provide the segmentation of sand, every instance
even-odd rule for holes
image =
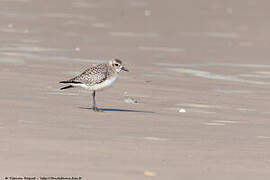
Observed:
[[[0,54],[0,180],[7,176],[46,176],[81,177],[86,180],[95,179],[123,179],[127,180],[150,179],[198,179],[202,180],[255,179],[267,179],[270,174],[270,134],[269,89],[270,85],[269,42],[269,1],[240,0],[236,1],[205,1],[175,0],[168,1],[122,0],[105,1],[69,0],[0,0],[1,11],[0,35],[1,39]],[[130,72],[123,72],[115,86],[97,94],[97,105],[106,111],[100,114],[87,109],[91,104],[91,96],[89,92],[78,89],[60,91],[59,81],[68,79],[84,70],[89,64],[103,62],[111,58],[121,58]]]

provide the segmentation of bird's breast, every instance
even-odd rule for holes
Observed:
[[[98,84],[94,85],[89,89],[93,90],[102,90],[109,87],[118,79],[118,75],[117,74],[113,76]]]

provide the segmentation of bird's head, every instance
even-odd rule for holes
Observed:
[[[115,71],[119,73],[121,71],[128,71],[128,69],[127,69],[122,65],[122,61],[118,59],[114,59],[110,61],[110,65],[115,69]]]

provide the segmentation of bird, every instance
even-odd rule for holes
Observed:
[[[73,88],[78,88],[76,87],[82,88],[88,90],[92,92],[92,102],[93,100],[92,110],[96,112],[102,112],[102,109],[99,109],[96,105],[96,101],[95,97],[96,95],[96,91],[99,91],[107,88],[111,86],[118,78],[120,72],[123,71],[130,71],[124,67],[122,61],[118,59],[113,59],[109,61],[104,63],[97,64],[93,64],[79,75],[75,77],[65,81],[60,81],[59,83],[67,85],[63,87],[59,90],[63,90]]]

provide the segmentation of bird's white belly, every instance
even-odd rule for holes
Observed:
[[[116,75],[114,76],[109,79],[108,79],[101,83],[95,85],[89,86],[85,84],[79,84],[77,85],[85,89],[93,91],[96,90],[94,91],[102,90],[109,87],[117,80],[118,76],[119,75]]]

